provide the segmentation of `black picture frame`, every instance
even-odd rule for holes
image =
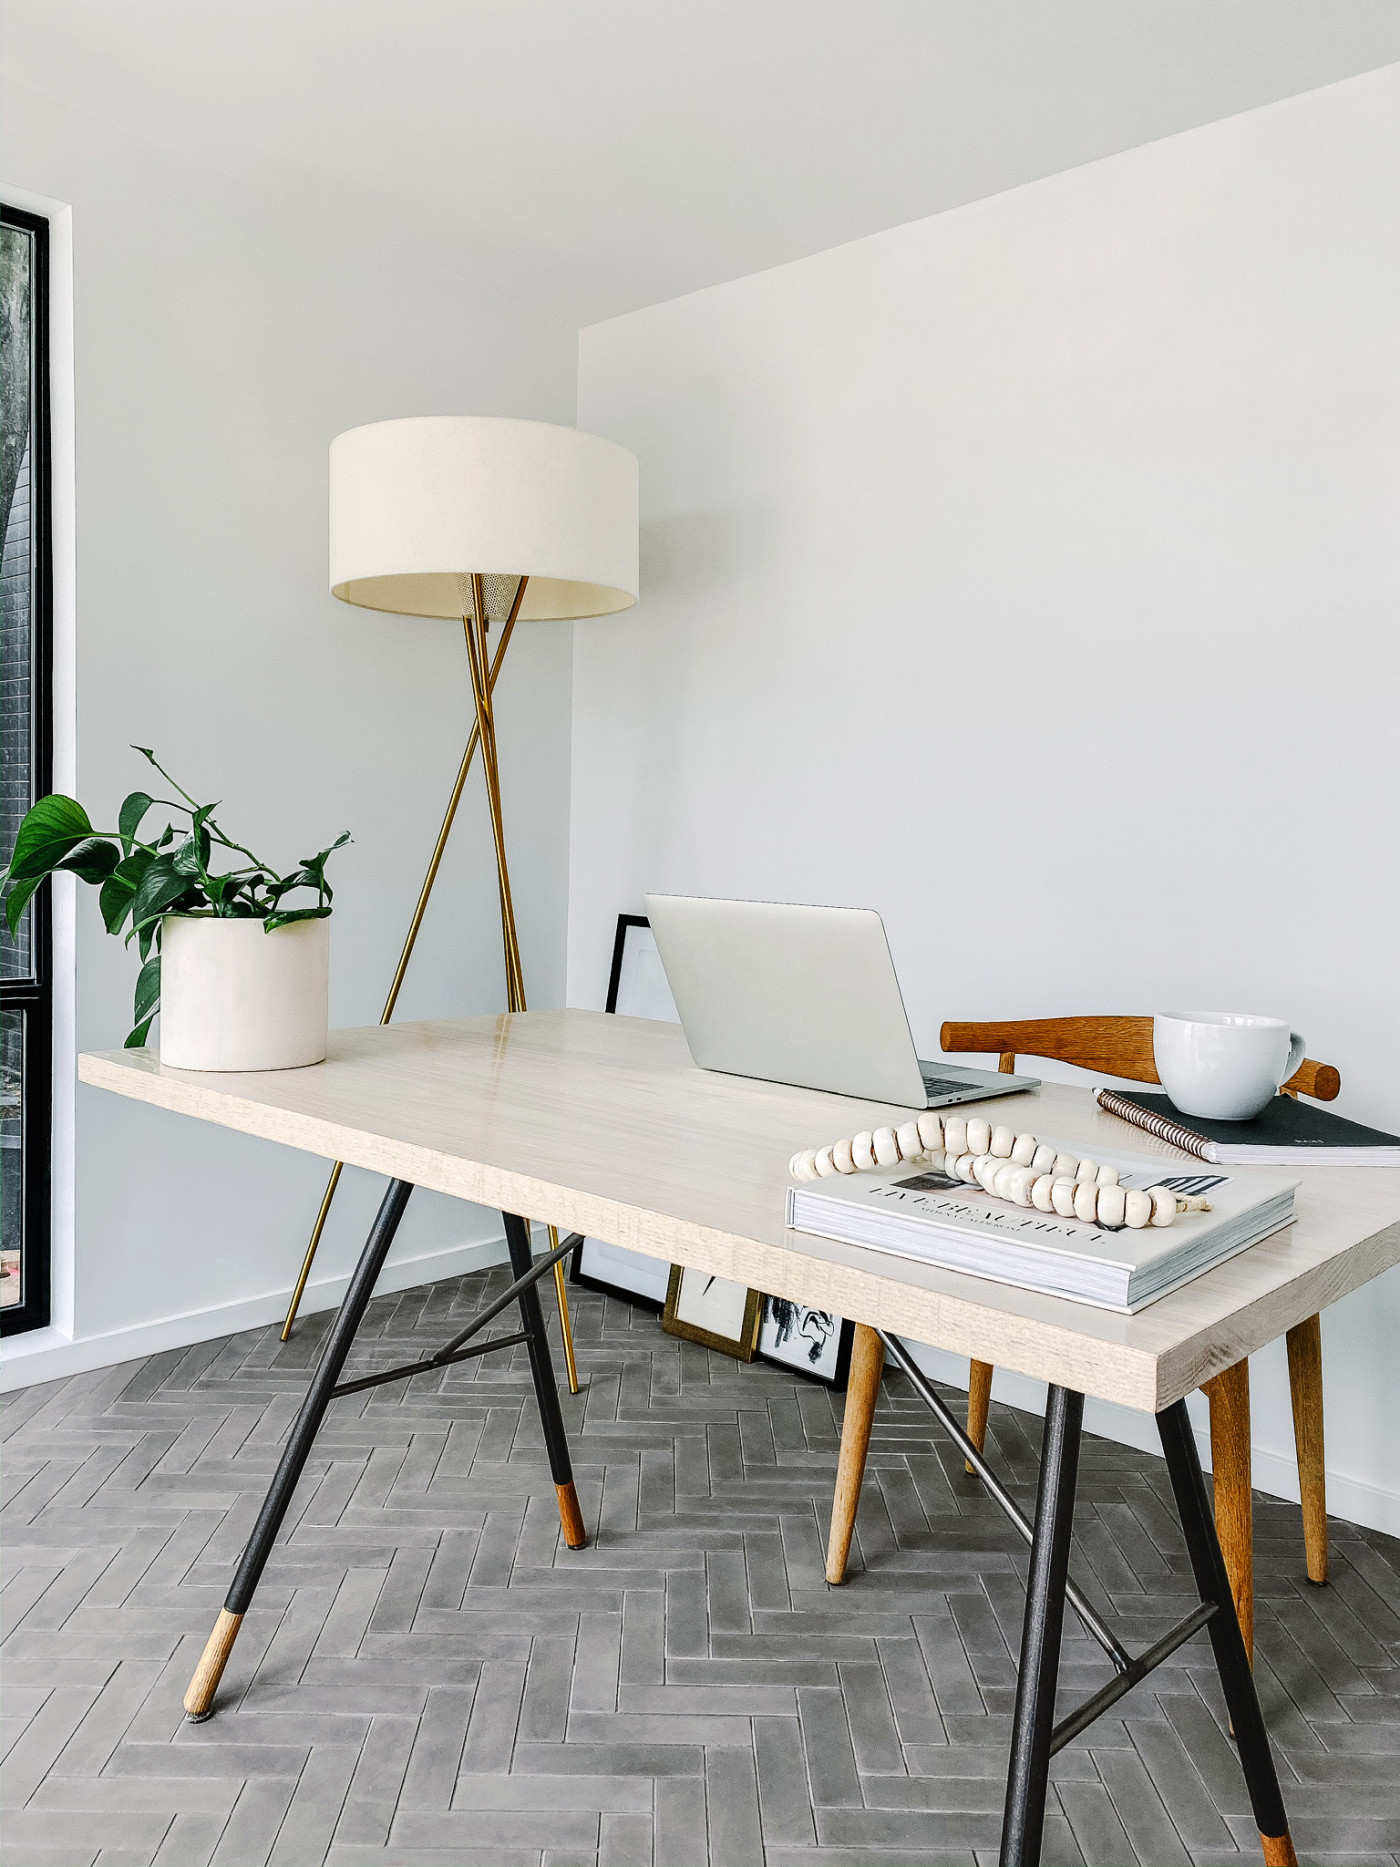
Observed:
[[[617,918],[607,994],[604,1008],[606,1013],[615,1015],[629,930],[650,928],[649,917],[620,913]]]
[[[853,1321],[805,1305],[765,1296],[755,1358],[836,1392],[844,1392],[847,1387],[855,1326]],[[831,1324],[820,1360],[814,1364],[810,1353],[811,1333],[804,1328],[804,1322],[820,1316]],[[781,1326],[782,1309],[796,1311],[795,1321],[789,1321],[788,1341],[794,1344],[790,1353],[779,1352],[772,1339],[775,1329]]]

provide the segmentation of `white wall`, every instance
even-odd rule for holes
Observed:
[[[12,85],[4,91],[0,177],[72,208],[76,413],[76,794],[106,823],[124,794],[146,782],[129,742],[153,745],[187,789],[225,802],[224,820],[273,861],[288,861],[349,827],[357,840],[333,865],[332,1022],[365,1023],[377,1018],[468,729],[472,706],[462,642],[447,625],[350,609],[326,593],[326,447],[342,428],[415,412],[486,412],[572,421],[576,332],[494,257],[413,226],[411,202],[399,215],[334,191],[257,194]],[[8,1340],[5,1382],[15,1385],[273,1319],[286,1301],[325,1177],[318,1161],[82,1088],[77,1096],[75,1225],[60,1226],[57,1330]],[[527,984],[537,1005],[563,998],[570,666],[567,628],[540,624],[518,631],[498,693],[506,815]],[[402,1017],[493,1011],[505,1001],[490,840],[479,782],[470,788],[399,1009]],[[129,1027],[135,959],[102,932],[94,893],[77,891],[77,1046],[119,1047]],[[394,1250],[401,1284],[494,1256],[499,1217],[420,1192]],[[309,1294],[312,1308],[336,1301],[381,1188],[369,1176],[347,1175]],[[71,1079],[72,1056],[59,1060],[60,1094]]]
[[[1226,1005],[1286,1014],[1344,1077],[1340,1111],[1400,1129],[1396,863],[1400,408],[1400,68],[1391,67],[768,272],[587,329],[582,336],[578,421],[633,448],[643,460],[644,600],[628,617],[575,628],[569,1002],[601,1004],[614,918],[648,888],[878,906],[885,916],[922,1055],[935,1056],[941,1019]],[[1400,1532],[1400,1455],[1393,1431],[1400,1272],[1330,1309],[1324,1320],[1333,1508]],[[1284,1493],[1294,1480],[1281,1344],[1253,1364],[1258,1481]],[[1147,1422],[1098,1412],[1097,1424],[1141,1440]]]

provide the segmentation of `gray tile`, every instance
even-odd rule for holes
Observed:
[[[763,1856],[754,1756],[749,1749],[714,1749],[706,1752],[706,1790],[709,1860],[713,1867],[750,1867]]]
[[[697,1867],[701,1837],[706,1834],[706,1798],[703,1780],[661,1778],[655,1782],[653,1858],[654,1867]]]
[[[858,1771],[844,1704],[840,1691],[817,1688],[801,1688],[797,1693],[812,1803],[817,1806],[860,1805],[862,1798]]]

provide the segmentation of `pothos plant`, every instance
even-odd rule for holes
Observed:
[[[323,874],[328,856],[351,839],[348,832],[282,876],[245,846],[226,835],[213,814],[220,804],[199,804],[170,777],[149,748],[134,747],[179,795],[180,802],[134,790],[121,804],[116,832],[95,830],[84,808],[74,799],[56,793],[37,801],[20,823],[11,862],[0,876],[11,937],[17,937],[23,911],[45,878],[61,870],[100,887],[99,906],[108,932],[117,935],[127,923],[126,944],[136,941],[142,963],[135,990],[134,1025],[125,1047],[142,1046],[160,1004],[160,922],[166,913],[262,920],[265,932],[331,914],[332,891]],[[137,834],[150,812],[161,809],[189,822],[168,821],[153,842]],[[246,864],[216,872],[211,867],[216,849],[246,856]],[[285,898],[300,889],[315,889],[316,905],[284,906]]]

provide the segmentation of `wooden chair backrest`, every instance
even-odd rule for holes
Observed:
[[[1053,1059],[1098,1073],[1146,1083],[1160,1083],[1153,1052],[1153,1020],[1151,1016],[1074,1016],[1066,1017],[995,1022],[945,1022],[940,1033],[943,1052],[999,1053],[999,1069],[1006,1074],[1015,1073],[1017,1054]],[[1342,1083],[1337,1068],[1306,1059],[1280,1091],[1293,1097],[1300,1093],[1325,1101],[1336,1099]]]

